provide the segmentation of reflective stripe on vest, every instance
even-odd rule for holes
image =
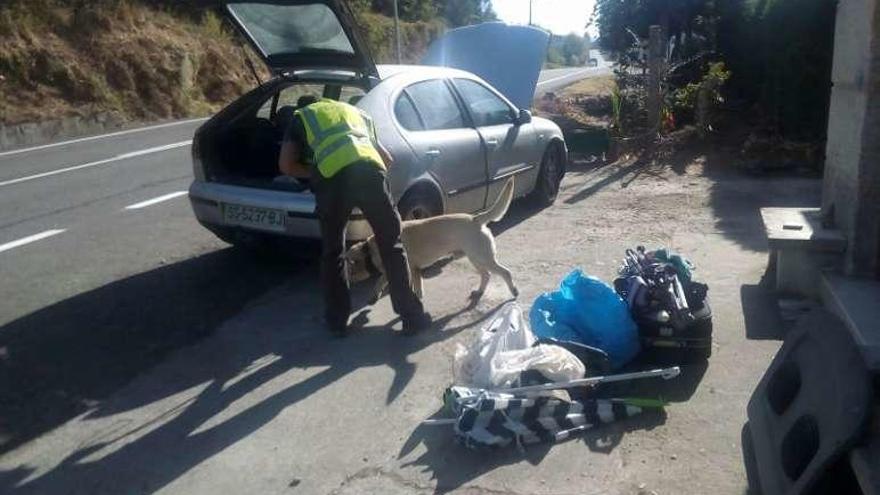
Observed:
[[[375,137],[373,124],[369,118],[354,106],[332,100],[321,100],[302,109],[297,112],[302,118],[306,133],[308,144],[313,150],[319,173],[326,178],[330,178],[347,166],[358,161],[368,161],[383,169],[384,163],[374,144]]]

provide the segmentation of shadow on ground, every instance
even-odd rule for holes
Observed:
[[[0,453],[57,426],[93,407],[140,373],[158,363],[172,350],[192,344],[210,333],[223,321],[236,313],[251,300],[303,269],[303,262],[290,261],[269,263],[229,248],[139,274],[75,296],[0,327]]]
[[[487,452],[470,450],[459,444],[455,438],[452,426],[420,425],[412,433],[398,454],[398,459],[403,459],[413,452],[420,444],[424,444],[425,452],[417,458],[404,464],[403,467],[419,467],[421,472],[429,472],[436,482],[435,493],[442,494],[454,491],[463,487],[473,480],[499,467],[525,461],[533,465],[539,465],[555,444],[542,443],[519,448],[512,446]],[[651,411],[613,423],[601,425],[571,437],[568,442],[584,442],[592,452],[608,454],[616,448],[627,433],[639,430],[650,430],[665,423],[667,415],[662,411]],[[444,411],[436,412],[435,417],[443,417]]]
[[[162,416],[172,418],[158,426],[152,424],[110,432],[75,451],[48,472],[22,484],[31,473],[28,467],[0,473],[0,493],[54,493],[74,491],[110,493],[150,493],[160,490],[196,466],[250,435],[271,421],[286,408],[310,396],[360,368],[384,365],[393,369],[394,377],[387,393],[386,403],[393,402],[404,390],[416,372],[416,365],[408,360],[409,355],[450,337],[490,316],[498,307],[493,308],[460,325],[449,326],[453,319],[470,311],[468,307],[436,319],[432,329],[412,337],[401,336],[389,326],[356,328],[346,339],[333,339],[317,326],[321,298],[313,283],[293,286],[283,295],[293,305],[289,314],[278,316],[268,324],[261,320],[247,323],[247,331],[224,332],[200,345],[196,350],[201,359],[189,360],[185,349],[160,376],[171,375],[170,379],[151,379],[149,387],[135,387],[135,392],[123,393],[96,407],[87,417],[106,416],[133,409],[199,385],[204,386],[196,395]],[[295,368],[325,368],[318,373],[286,387],[215,426],[204,428],[205,424],[259,387]],[[129,344],[121,348],[132,356],[140,345]],[[355,293],[356,303],[366,298],[366,290]],[[196,272],[218,270],[223,266],[202,267]],[[295,277],[293,284],[312,275],[305,269],[302,277]],[[105,448],[112,451],[93,460]],[[276,275],[273,271],[267,279],[277,282]],[[356,320],[367,320],[363,310]],[[237,259],[239,273],[243,260]],[[240,277],[233,286],[243,284]]]
[[[788,327],[781,317],[777,301],[777,296],[763,284],[748,284],[741,286],[740,293],[744,319],[746,338],[752,340],[783,340]]]

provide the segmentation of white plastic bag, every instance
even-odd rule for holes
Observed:
[[[458,385],[481,388],[490,388],[494,385],[492,379],[493,371],[493,359],[502,352],[527,349],[533,345],[535,338],[530,329],[521,309],[517,303],[512,302],[504,305],[481,329],[469,346],[458,345],[454,356],[453,365],[454,384]]]
[[[561,347],[550,345],[538,345],[533,347],[536,340],[518,304],[513,302],[504,305],[481,330],[469,346],[458,345],[454,358],[453,367],[454,381],[456,385],[480,388],[508,388],[517,384],[521,373],[528,370],[536,370],[552,381],[566,381],[583,378],[586,369],[577,357]]]
[[[518,386],[520,375],[524,370],[537,370],[547,379],[554,382],[564,382],[583,378],[586,371],[584,364],[569,351],[561,347],[553,345],[540,344],[526,349],[502,352],[495,356],[492,362],[491,382],[494,388],[507,388]]]

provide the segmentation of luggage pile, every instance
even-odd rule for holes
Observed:
[[[470,449],[496,448],[512,445],[522,446],[542,442],[552,443],[564,440],[579,432],[650,411],[662,410],[666,404],[661,400],[652,398],[608,397],[597,388],[609,383],[656,378],[671,379],[679,375],[680,369],[676,367],[607,375],[613,363],[604,351],[580,343],[535,335],[517,303],[507,303],[487,322],[467,345],[458,344],[453,361],[454,385],[443,394],[447,418],[426,420],[423,424],[452,425],[456,438]]]
[[[644,359],[657,362],[691,362],[709,359],[712,349],[712,314],[707,298],[708,286],[693,280],[692,275],[693,266],[687,259],[663,249],[648,252],[641,245],[634,250],[628,249],[614,286],[615,290],[627,303],[637,326]]]

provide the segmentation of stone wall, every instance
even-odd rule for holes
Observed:
[[[880,201],[877,196],[880,192],[880,38],[880,15],[876,0],[840,0],[837,11],[832,79],[833,87],[831,96],[823,196],[823,208],[827,213],[833,208],[835,225],[843,231],[849,242],[845,263],[846,273],[853,275],[880,275]]]
[[[115,131],[123,127],[123,120],[114,114],[106,113],[87,118],[77,116],[35,123],[27,123],[15,125],[0,125],[0,151],[42,144],[60,139],[77,137]]]

